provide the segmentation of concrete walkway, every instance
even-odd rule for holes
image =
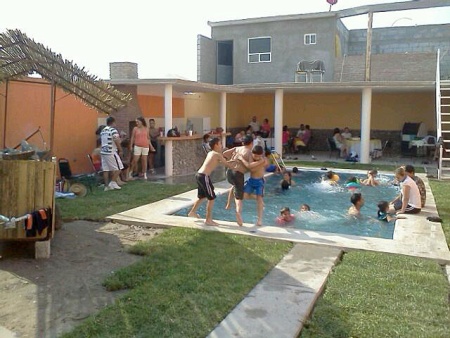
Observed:
[[[309,316],[317,299],[321,294],[327,278],[333,267],[340,259],[342,252],[338,249],[305,244],[297,244],[267,276],[260,281],[257,285],[227,316],[208,336],[208,338],[240,337],[251,338],[265,338],[269,337],[286,338],[296,338],[301,330],[305,321]]]

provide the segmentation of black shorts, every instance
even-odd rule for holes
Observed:
[[[404,213],[409,214],[416,214],[420,212],[421,210],[420,208],[416,208],[408,204],[406,208]],[[394,209],[396,210],[400,210],[402,206],[402,201],[400,200],[396,200],[394,203]]]
[[[235,199],[240,200],[244,199],[243,198],[244,192],[244,174],[238,171],[230,170],[232,169],[227,169],[226,175],[227,177],[227,181],[231,184],[233,185],[233,191]]]
[[[152,145],[155,150],[154,152],[151,153],[156,153],[157,151],[157,141],[152,141],[154,140],[150,141]]]
[[[199,199],[206,198],[209,200],[214,200],[216,197],[211,179],[209,175],[202,174],[200,173],[196,173],[195,177],[197,182],[198,188],[198,195],[197,195]]]

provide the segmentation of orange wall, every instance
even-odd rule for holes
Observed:
[[[86,156],[95,146],[98,118],[107,116],[86,106],[79,100],[57,88],[56,95],[55,134],[53,154],[59,158],[63,157],[69,159],[73,173],[93,172]],[[361,93],[356,93],[328,94],[284,94],[284,124],[295,129],[300,123],[310,124],[312,129],[329,129],[348,126],[353,130],[360,129]],[[50,108],[51,86],[43,80],[31,79],[32,83],[15,81],[9,82],[6,118],[6,147],[13,147],[33,132],[40,126],[45,142],[50,146]],[[424,122],[429,130],[435,130],[435,112],[434,93],[418,93],[373,94],[371,126],[373,130],[401,130],[404,122]],[[228,128],[246,126],[254,114],[261,120],[267,117],[273,127],[274,94],[227,94],[227,118]],[[179,98],[173,98],[173,115],[178,118],[201,116],[211,116],[211,126],[219,125],[220,94],[199,94],[195,97]],[[138,100],[144,117],[164,117],[164,99],[160,97],[139,95]],[[0,142],[3,143],[5,111],[5,83],[0,83]],[[38,134],[28,141],[40,148],[44,147]]]
[[[68,158],[73,173],[82,173],[93,172],[86,155],[95,147],[96,141],[97,118],[106,116],[84,105],[83,102],[57,88],[56,93],[54,146],[52,150],[54,156],[58,158]],[[36,130],[40,126],[44,141],[50,148],[50,139],[51,119],[50,115],[51,87],[48,83],[41,80],[30,80],[34,83],[14,81],[9,82],[6,117],[6,147],[14,147]],[[3,148],[3,133],[5,129],[3,123],[5,116],[5,109],[4,98],[0,95],[2,99],[0,108],[1,132],[2,136],[1,141]],[[37,134],[27,141],[39,148],[45,148],[41,136]],[[0,88],[0,93],[5,94],[5,83],[1,83]]]
[[[164,98],[155,96],[145,95],[138,95],[138,103],[144,117],[164,117]],[[179,118],[184,117],[184,99],[180,98],[172,98],[172,116],[175,118]]]

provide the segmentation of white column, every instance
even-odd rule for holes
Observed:
[[[361,120],[361,144],[360,163],[364,163],[366,164],[371,162],[370,155],[370,134],[371,126],[370,128],[371,120],[371,110],[372,92],[372,88],[367,88],[367,87],[363,89],[362,94]]]
[[[164,124],[166,136],[169,130],[173,128],[172,121],[172,85],[165,85],[164,92],[164,118],[165,116]],[[173,141],[165,141],[165,177],[169,177],[173,175],[173,155],[172,157],[173,149]]]
[[[220,95],[220,127],[223,128],[224,132],[227,132],[226,123],[226,96],[227,98],[226,92],[221,92]],[[225,147],[226,145],[226,136],[227,135],[223,134],[222,141],[222,146]]]
[[[282,89],[276,89],[275,92],[275,98],[274,129],[274,147],[276,152],[282,155],[282,138],[283,116],[283,97],[284,93]]]

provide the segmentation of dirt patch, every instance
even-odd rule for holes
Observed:
[[[105,277],[113,271],[136,262],[140,257],[126,253],[126,246],[141,240],[149,240],[164,230],[109,223],[99,223],[83,221],[75,221],[64,225],[62,229],[57,231],[51,245],[51,255],[50,259],[34,260],[34,243],[14,242],[0,242],[0,323],[0,337],[56,337],[77,325],[84,319],[113,302],[123,292],[107,292],[101,284]]]

